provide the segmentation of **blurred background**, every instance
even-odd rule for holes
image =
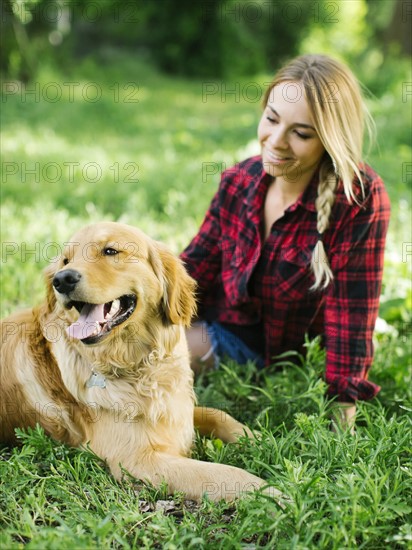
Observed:
[[[347,63],[364,85],[367,104],[377,123],[377,139],[365,158],[384,179],[392,202],[393,212],[388,241],[379,330],[410,340],[411,330],[411,124],[412,88],[411,63],[412,2],[401,0],[100,0],[2,0],[0,65],[2,96],[1,123],[2,138],[1,213],[2,247],[2,316],[18,305],[28,304],[42,297],[41,270],[75,230],[86,223],[103,219],[121,220],[138,226],[179,253],[195,233],[217,187],[221,170],[259,151],[256,133],[265,86],[281,63],[301,53],[327,53]]]

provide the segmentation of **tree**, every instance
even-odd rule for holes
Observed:
[[[381,0],[378,2],[375,0],[367,0],[368,11],[367,20],[372,30],[374,41],[383,49],[385,56],[393,53],[394,48],[397,54],[408,56],[412,55],[412,34],[410,31],[410,25],[412,17],[412,3],[404,0]]]

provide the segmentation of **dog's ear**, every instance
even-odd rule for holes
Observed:
[[[44,270],[44,277],[46,285],[46,299],[47,311],[52,312],[56,305],[56,299],[55,294],[53,288],[52,282],[57,269],[57,265],[59,258],[55,258]]]
[[[182,262],[168,250],[160,244],[156,242],[156,251],[161,265],[159,266],[159,262],[152,254],[151,261],[157,275],[163,283],[164,290],[163,291],[162,304],[165,320],[169,323],[190,326],[191,320],[196,313],[196,305],[195,296],[196,282],[188,274]]]

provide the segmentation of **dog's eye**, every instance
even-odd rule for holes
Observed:
[[[64,258],[63,261],[63,265],[66,266],[69,262],[70,261],[66,258]]]
[[[116,255],[120,252],[119,251],[113,248],[108,247],[103,249],[103,255],[110,256]]]

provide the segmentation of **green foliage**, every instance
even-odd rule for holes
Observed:
[[[313,19],[324,24],[312,24],[300,44],[300,53],[320,52],[334,56],[349,64],[358,76],[363,85],[376,96],[390,95],[399,105],[403,99],[401,90],[393,89],[401,83],[410,81],[410,52],[401,52],[401,36],[409,33],[408,21],[400,1],[386,0],[360,0],[352,2],[339,0],[318,6]],[[392,28],[396,28],[395,34],[387,32]],[[398,11],[396,4],[401,5]],[[397,12],[399,20],[395,18]]]
[[[0,69],[9,78],[17,78],[26,81],[37,77],[38,59],[54,55],[65,68],[69,68],[71,55],[82,56],[115,46],[129,49],[134,55],[147,58],[162,70],[170,74],[208,78],[237,77],[275,69],[287,58],[293,57],[299,50],[304,53],[319,51],[337,53],[361,71],[363,81],[375,93],[383,93],[387,88],[388,83],[397,79],[401,73],[407,47],[407,16],[400,1],[386,0],[375,1],[361,0],[350,2],[343,0],[296,0],[289,2],[274,0],[208,0],[196,2],[189,0],[133,0],[127,3],[117,0],[66,2],[55,0],[4,0],[2,7],[2,51],[0,55]]]
[[[259,372],[251,363],[245,368],[235,364],[198,381],[197,392],[201,403],[228,409],[256,430],[254,441],[243,437],[238,444],[226,445],[219,441],[196,436],[193,457],[207,461],[228,463],[247,469],[282,490],[291,500],[284,511],[264,496],[251,495],[234,504],[203,502],[198,504],[185,500],[182,494],[166,497],[165,488],[157,489],[146,486],[126,475],[120,484],[112,479],[101,460],[87,450],[70,449],[49,439],[40,428],[17,432],[21,446],[2,450],[0,465],[0,505],[1,543],[4,548],[104,548],[241,548],[247,545],[259,548],[361,548],[375,550],[387,545],[394,550],[410,548],[412,509],[409,496],[412,488],[410,445],[411,421],[407,391],[409,380],[399,377],[400,371],[407,372],[406,364],[399,365],[397,370],[387,371],[380,355],[374,370],[374,381],[397,384],[398,400],[395,405],[389,392],[369,403],[359,404],[356,435],[345,432],[334,433],[328,428],[332,404],[325,401],[323,384],[319,382],[325,356],[316,341],[307,344],[308,357],[306,362],[297,356],[283,357],[271,368]],[[303,362],[298,368],[295,360]]]
[[[18,40],[22,34],[31,39],[35,54],[40,55],[57,49],[57,54],[70,52],[83,55],[109,45],[122,46],[140,54],[144,52],[166,73],[209,78],[247,75],[271,69],[276,66],[286,57],[293,56],[297,51],[299,42],[311,24],[316,21],[316,10],[324,11],[325,0],[297,0],[293,3],[259,0],[252,2],[245,0],[207,0],[200,2],[189,0],[160,0],[155,2],[140,0],[125,3],[118,0],[71,2],[63,3],[53,0],[35,0],[31,1],[7,0],[4,10],[7,21],[20,30],[9,34],[2,60],[2,69],[11,77],[17,77],[23,72],[25,59],[34,53],[26,40]],[[32,79],[36,74],[36,68],[33,62],[30,68]]]

